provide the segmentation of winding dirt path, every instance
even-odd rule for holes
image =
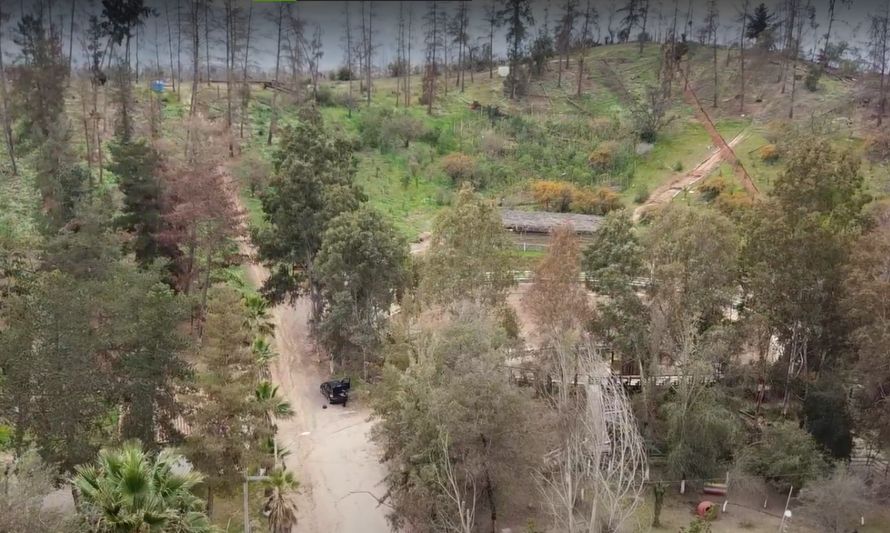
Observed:
[[[278,442],[289,452],[284,461],[288,469],[296,473],[300,484],[300,492],[296,499],[299,515],[295,530],[308,533],[386,533],[392,531],[385,517],[389,507],[378,502],[385,492],[384,483],[385,469],[379,460],[381,453],[369,436],[372,425],[369,410],[352,402],[347,407],[327,405],[319,390],[319,383],[327,376],[314,358],[308,328],[309,306],[307,299],[300,299],[296,304],[277,306],[272,312],[275,327],[275,342],[278,355],[271,368],[273,382],[279,386],[279,391],[291,404],[296,414],[291,420],[278,421]],[[268,274],[261,265],[251,262],[246,266],[250,284],[258,287]],[[253,259],[253,250],[248,241],[241,243],[242,252]]]
[[[645,203],[634,209],[633,216],[633,221],[637,223],[646,212],[668,203],[681,192],[706,177],[724,161],[724,149],[718,146],[712,150],[708,157],[687,173],[660,186],[653,192]],[[748,130],[743,130],[727,143],[730,147],[734,147],[746,137]]]

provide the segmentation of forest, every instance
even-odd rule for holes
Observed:
[[[890,0],[546,0],[277,2],[237,0],[0,0],[0,532],[77,533],[331,532],[362,533],[888,532],[890,519],[890,131],[885,124],[890,70]],[[339,406],[322,385],[341,378],[351,385]]]

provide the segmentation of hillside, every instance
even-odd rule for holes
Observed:
[[[572,57],[560,88],[557,84],[557,67],[551,59],[543,76],[530,82],[528,97],[514,101],[504,98],[501,78],[489,79],[487,72],[476,72],[460,93],[452,75],[447,96],[442,81],[432,117],[416,102],[422,79],[412,76],[413,103],[409,109],[396,106],[396,80],[376,79],[371,107],[359,100],[350,118],[345,108],[335,103],[345,100],[347,82],[321,82],[322,113],[329,123],[360,143],[358,180],[369,194],[372,204],[381,209],[412,239],[429,229],[432,216],[447,203],[457,184],[442,169],[443,158],[455,152],[468,155],[474,186],[503,205],[535,208],[528,186],[536,180],[566,181],[586,187],[605,186],[619,194],[622,204],[633,207],[662,185],[681,178],[710,156],[715,147],[678,83],[667,110],[668,122],[652,146],[640,145],[633,132],[633,108],[656,81],[660,48],[651,44],[640,55],[636,44],[597,47],[585,53],[585,74],[581,97],[577,97],[577,57]],[[765,192],[782,168],[781,151],[796,132],[827,132],[838,146],[850,147],[863,157],[870,186],[877,190],[887,186],[888,166],[865,158],[865,143],[875,135],[873,123],[857,103],[857,82],[826,73],[813,93],[798,83],[793,121],[786,118],[791,95],[782,95],[776,79],[777,61],[762,52],[748,61],[746,113],[740,113],[738,98],[737,50],[718,52],[718,108],[710,106],[713,90],[710,50],[693,44],[689,66],[690,84],[720,133],[727,141],[744,131],[744,137],[734,151],[761,190]],[[388,121],[406,114],[416,120],[414,139],[407,149],[386,130]],[[256,133],[262,133],[267,123],[269,94],[263,91],[254,94],[252,116]],[[592,165],[588,158],[601,146],[607,147],[604,164]],[[730,169],[717,166],[711,174],[726,176],[732,188],[739,188]],[[763,157],[764,146],[777,144],[776,156]],[[497,107],[503,116],[489,119],[486,106]],[[798,77],[804,76],[805,64],[800,63]],[[473,111],[471,103],[478,102],[482,108]],[[356,96],[360,82],[354,82]]]

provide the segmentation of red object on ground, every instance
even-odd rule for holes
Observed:
[[[715,507],[714,503],[707,501],[703,501],[698,504],[696,509],[696,513],[698,517],[705,518],[709,518],[711,512]]]

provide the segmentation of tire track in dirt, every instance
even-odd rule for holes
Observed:
[[[650,211],[670,202],[679,193],[706,177],[724,161],[724,149],[718,146],[712,150],[708,157],[687,173],[660,186],[653,192],[645,203],[635,208],[632,217],[634,222],[638,222],[646,212]],[[732,148],[747,137],[747,131],[743,130],[727,143]]]

